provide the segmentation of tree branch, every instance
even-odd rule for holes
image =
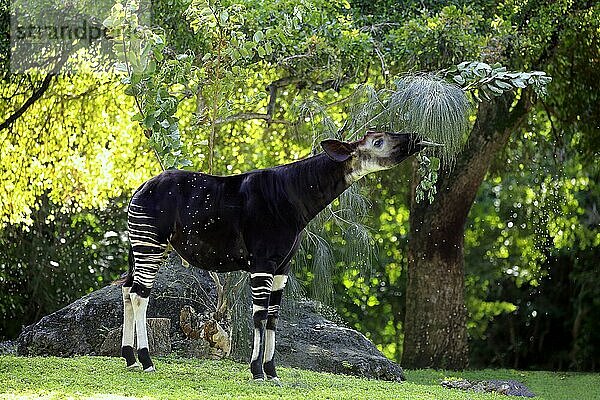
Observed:
[[[3,122],[0,125],[0,131],[5,129],[10,126],[27,111],[29,107],[33,105],[38,99],[42,97],[49,87],[52,80],[55,74],[53,73],[48,73],[45,77],[42,83],[39,88],[35,90],[29,98],[12,114]]]
[[[58,74],[69,57],[69,53],[65,51],[58,60],[51,70],[46,75],[42,83],[22,105],[3,122],[0,125],[0,131],[1,131],[9,127],[29,109],[35,102],[41,98],[50,86],[53,77]]]
[[[250,112],[246,113],[242,112],[218,119],[215,121],[215,125],[222,125],[234,122],[242,121],[257,120],[264,120],[270,123],[291,124],[291,122],[286,120],[278,120],[272,119],[272,116],[266,113],[258,113]]]
[[[289,121],[280,119],[273,119],[273,115],[275,111],[277,97],[279,88],[285,87],[291,85],[295,85],[299,90],[309,88],[307,89],[318,91],[325,91],[331,89],[337,90],[351,79],[347,75],[339,79],[332,79],[321,82],[310,82],[294,77],[289,76],[278,79],[267,85],[265,89],[269,92],[269,100],[265,113],[249,112],[242,112],[225,117],[219,118],[214,121],[215,126],[241,121],[256,120],[264,120],[270,123],[276,123],[288,125],[293,123]]]

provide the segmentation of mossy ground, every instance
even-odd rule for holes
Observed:
[[[471,379],[516,379],[529,386],[539,400],[564,399],[585,400],[600,399],[600,374],[557,373],[549,372],[525,372],[506,370],[465,371],[460,373],[428,370],[406,371],[408,382],[398,383],[379,381],[287,368],[279,368],[282,384],[277,386],[269,382],[256,383],[250,380],[247,365],[226,360],[216,361],[169,358],[156,358],[157,372],[148,374],[140,371],[126,371],[121,359],[102,357],[79,357],[73,358],[0,356],[0,399],[230,399],[417,399],[421,400],[468,399],[509,399],[504,395],[467,392],[442,388],[439,383],[441,379],[451,377]]]

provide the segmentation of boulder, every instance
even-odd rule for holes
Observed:
[[[101,347],[109,333],[123,324],[123,308],[121,286],[109,285],[83,297],[50,315],[43,317],[40,321],[25,328],[17,340],[19,355],[49,355],[62,356],[85,355],[102,355]],[[159,270],[150,299],[147,318],[167,318],[171,320],[170,329],[171,338],[180,332],[179,317],[181,308],[188,304],[198,309],[206,309],[215,302],[216,292],[213,282],[206,272],[195,268],[185,268],[175,255],[168,259],[167,265]]]
[[[319,303],[311,301],[295,301],[293,313],[282,313],[278,327],[276,349],[276,361],[278,365],[294,367],[318,371],[348,374],[371,378],[400,381],[404,379],[403,372],[400,367],[383,356],[375,346],[361,333],[335,323],[321,315]],[[113,284],[87,295],[58,311],[25,328],[17,340],[17,352],[22,355],[49,355],[62,356],[85,355],[117,355],[123,314],[121,288]],[[186,338],[181,329],[179,316],[183,307],[191,306],[199,313],[211,312],[216,301],[216,291],[212,280],[206,271],[191,267],[184,267],[177,256],[173,255],[168,260],[166,266],[160,269],[150,297],[148,318],[168,318],[170,322],[170,339],[174,353],[188,357],[211,357],[210,348],[205,342]]]
[[[335,323],[322,316],[319,312],[321,305],[313,301],[298,301],[296,319],[281,318],[277,329],[276,352],[275,361],[280,365],[290,366],[317,371],[323,371],[385,380],[400,381],[405,379],[401,367],[387,359],[362,333]]]

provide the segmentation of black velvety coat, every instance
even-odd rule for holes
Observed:
[[[168,170],[144,183],[133,196],[132,203],[143,207],[154,216],[160,243],[169,241],[175,250],[190,264],[204,269],[222,272],[237,270],[287,275],[290,261],[298,246],[300,234],[309,221],[349,186],[346,163],[335,161],[323,153],[291,164],[224,177],[179,170]]]

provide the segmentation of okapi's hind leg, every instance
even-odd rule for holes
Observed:
[[[149,295],[159,268],[164,260],[164,256],[167,245],[165,235],[159,235],[159,231],[155,224],[155,218],[142,207],[137,205],[132,202],[129,207],[128,216],[129,237],[132,249],[129,257],[133,256],[133,269],[130,287],[123,287],[124,299],[124,321],[122,353],[127,362],[128,366],[132,366],[131,361],[135,359],[128,347],[133,345],[133,331],[132,327],[134,324],[137,340],[137,355],[144,371],[150,372],[155,370],[154,365],[149,355],[147,331],[147,320],[146,316],[149,299]]]
[[[138,358],[142,365],[142,367],[145,372],[152,372],[155,370],[154,365],[149,355],[147,331],[147,320],[146,316],[149,299],[148,297],[143,297],[135,293],[130,293],[135,322],[137,338]]]
[[[133,347],[134,345],[135,323],[133,308],[130,296],[130,287],[123,286],[122,290],[124,309],[124,317],[122,337],[121,355],[126,360],[127,368],[130,369],[138,366],[135,356]]]

